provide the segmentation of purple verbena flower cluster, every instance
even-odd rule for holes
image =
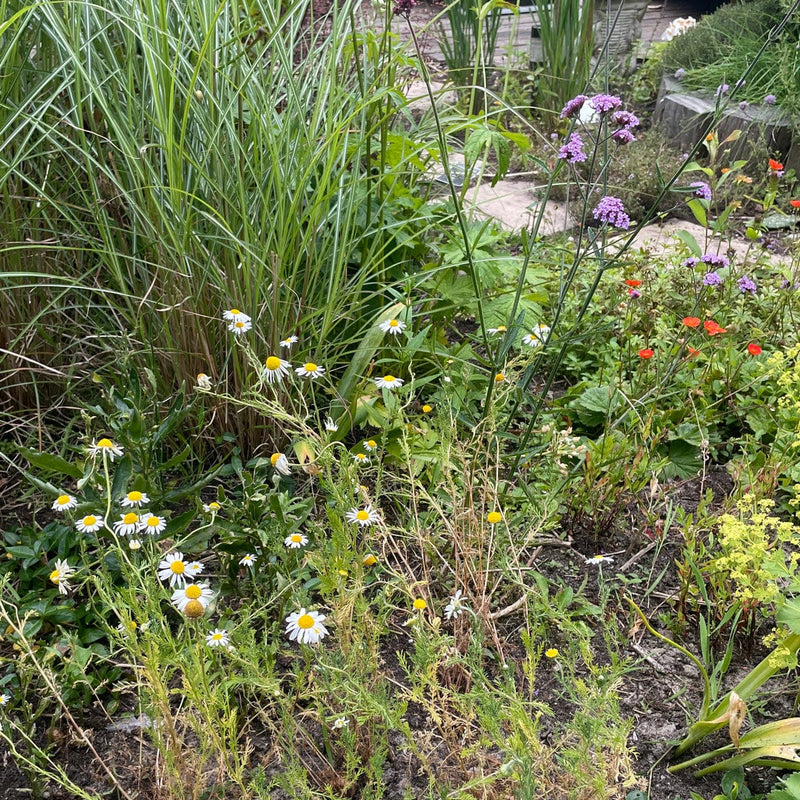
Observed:
[[[613,132],[612,137],[616,143],[621,145],[628,144],[635,141],[635,137],[628,128],[621,128]]]
[[[723,281],[722,277],[715,271],[711,271],[706,274],[703,279],[703,284],[707,286],[718,286],[722,285]]]
[[[689,184],[690,188],[694,188],[694,196],[707,201],[711,201],[712,195],[711,188],[707,183],[700,181],[694,181]]]
[[[739,279],[738,284],[738,288],[743,294],[748,293],[755,295],[757,291],[757,285],[749,276],[745,275]]]
[[[572,133],[567,143],[562,146],[558,153],[558,158],[565,159],[571,163],[576,163],[585,161],[587,156],[583,149],[584,144],[580,136],[576,133]]]
[[[605,196],[600,200],[598,204],[593,210],[593,218],[599,222],[609,224],[621,229],[627,230],[630,224],[630,219],[624,208],[622,201],[618,198],[613,196]]]
[[[396,1],[393,7],[393,14],[408,18],[411,12],[416,5],[416,0],[396,0]]]
[[[683,266],[690,269],[696,267],[700,262],[700,258],[692,256],[688,258],[683,262]]]
[[[724,268],[728,267],[730,263],[728,258],[724,256],[711,254],[704,254],[700,260],[705,264],[715,269]]]
[[[763,105],[775,105],[777,101],[776,95],[772,94],[767,94],[763,100]]]
[[[598,113],[603,114],[618,108],[623,104],[619,97],[605,94],[597,94],[591,98],[590,102],[592,106]]]
[[[560,118],[570,118],[579,112],[588,98],[586,95],[578,95],[567,102],[560,114]]]

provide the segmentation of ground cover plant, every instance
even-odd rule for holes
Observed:
[[[3,297],[8,443],[0,454],[11,478],[0,548],[0,738],[6,763],[0,790],[42,797],[615,798],[792,797],[797,781],[773,770],[797,766],[798,728],[791,682],[800,644],[796,452],[800,427],[797,257],[787,244],[780,259],[766,246],[755,214],[739,247],[734,236],[742,164],[727,164],[715,130],[673,172],[656,171],[654,196],[634,207],[621,200],[612,176],[642,127],[627,102],[600,84],[567,99],[553,138],[488,102],[457,109],[410,110],[401,90],[408,69],[428,78],[425,62],[389,33],[364,32],[354,6],[191,3],[9,6],[3,33],[5,215]],[[542,212],[517,236],[467,212],[466,188],[477,159],[496,160],[499,174],[532,138],[550,143],[536,163],[550,186],[563,182],[577,214],[569,236],[543,237]],[[666,200],[686,208],[703,229],[656,253],[633,245],[636,231]],[[791,173],[764,152],[748,204],[792,217],[799,196]],[[412,2],[399,2],[392,13],[416,36]],[[465,186],[457,185],[447,151],[463,149]],[[441,170],[445,192],[430,188]]]

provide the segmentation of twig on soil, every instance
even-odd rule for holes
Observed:
[[[663,665],[660,664],[642,648],[637,644],[633,642],[630,642],[630,647],[634,650],[647,661],[647,663],[651,665],[656,672],[663,674],[667,672]]]

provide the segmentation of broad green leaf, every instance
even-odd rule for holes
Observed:
[[[31,464],[40,469],[61,474],[77,480],[82,477],[82,471],[78,466],[67,461],[61,457],[54,454],[37,452],[28,448],[20,448],[19,453]]]
[[[680,230],[675,233],[675,237],[679,239],[690,251],[693,255],[699,258],[703,255],[703,251],[694,236],[689,232],[684,230]]]

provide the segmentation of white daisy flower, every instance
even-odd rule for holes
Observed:
[[[59,592],[64,595],[68,594],[72,587],[68,583],[69,578],[75,573],[76,569],[70,566],[66,560],[58,559],[55,563],[55,567],[49,576],[49,580],[58,586]]]
[[[249,320],[238,320],[231,322],[228,326],[228,330],[236,335],[244,335],[252,329],[252,322]]]
[[[184,612],[188,603],[196,601],[202,605],[203,609],[207,608],[214,596],[214,592],[210,589],[206,583],[189,583],[184,586],[175,590],[172,595],[171,602],[179,611]]]
[[[355,523],[367,527],[373,524],[379,520],[379,514],[377,510],[373,509],[371,505],[366,505],[363,509],[353,508],[346,513],[346,517],[349,522]]]
[[[404,382],[403,379],[402,379],[389,374],[375,379],[376,388],[382,389],[393,390],[402,386]]]
[[[331,727],[335,730],[341,730],[349,725],[349,719],[346,717],[339,717],[335,719]]]
[[[487,333],[493,335],[507,333],[507,327],[503,325],[493,328],[488,328]]]
[[[54,511],[61,511],[61,512],[73,509],[77,507],[77,500],[75,497],[68,494],[63,494],[58,496],[51,506]]]
[[[270,462],[277,473],[286,476],[290,475],[290,466],[286,455],[282,453],[273,453],[270,458]]]
[[[138,514],[134,512],[128,512],[121,517],[118,521],[113,524],[114,532],[119,536],[135,535],[139,527],[140,519]]]
[[[254,554],[247,554],[238,561],[239,565],[249,567],[254,566],[254,565],[258,557]]]
[[[140,550],[142,546],[142,542],[138,539],[133,538],[128,540],[128,546],[130,550],[135,551]]]
[[[603,555],[595,555],[595,556],[585,559],[585,565],[600,565],[604,563],[610,563],[614,560],[612,557]]]
[[[542,324],[535,326],[532,332],[523,337],[522,342],[523,344],[532,348],[537,348],[544,344],[545,341],[550,332],[550,327]]]
[[[329,432],[334,432],[338,431],[338,426],[332,417],[328,416],[325,421],[324,426],[325,430]]]
[[[284,542],[285,546],[292,549],[298,549],[307,545],[308,539],[306,535],[299,533],[295,533],[285,537]]]
[[[194,560],[185,565],[186,574],[188,578],[192,579],[204,571],[205,567],[200,561]]]
[[[288,375],[291,367],[290,363],[275,356],[271,356],[266,359],[265,366],[262,372],[262,377],[269,383],[281,383],[287,374]]]
[[[122,447],[115,444],[108,438],[101,438],[100,440],[91,444],[88,448],[89,455],[95,457],[99,455],[106,457],[113,462],[118,457],[122,457],[124,452]]]
[[[157,535],[163,532],[167,523],[165,518],[155,515],[149,515],[140,519],[139,531],[153,535]]]
[[[368,451],[372,451],[376,450],[377,446],[377,441],[369,439],[363,442],[363,447]]]
[[[234,308],[223,311],[223,319],[228,322],[235,322],[239,321],[244,322],[251,322],[251,317],[238,309]]]
[[[379,327],[384,332],[393,335],[398,335],[408,327],[405,322],[395,319],[391,319],[380,323]]]
[[[299,376],[314,379],[321,377],[325,373],[325,368],[313,362],[307,362],[294,370]]]
[[[315,611],[307,611],[304,607],[286,617],[286,633],[291,641],[297,641],[302,644],[316,644],[329,633],[323,624],[326,617]]]
[[[229,634],[227,631],[220,629],[215,629],[206,635],[206,644],[210,647],[215,647],[219,646],[224,647],[228,647],[230,640]]]
[[[149,504],[150,500],[146,493],[138,491],[130,491],[120,502],[123,507],[141,507],[144,505]]]
[[[462,591],[458,589],[450,599],[444,610],[446,620],[455,619],[466,610],[465,606],[462,599]]]
[[[212,387],[212,382],[210,377],[205,373],[198,373],[196,377],[196,382],[197,388],[205,390],[210,390]]]
[[[77,529],[83,533],[93,533],[103,527],[104,523],[104,519],[95,515],[90,514],[85,516],[80,520],[75,523]]]
[[[356,464],[362,464],[369,463],[370,459],[366,454],[362,453],[355,453],[352,457]]]
[[[221,508],[221,505],[217,501],[213,501],[209,503],[202,506],[204,512],[214,514],[218,512]]]
[[[183,553],[178,551],[165,555],[167,556],[158,564],[158,576],[160,580],[169,581],[171,587],[184,587],[188,576]]]
[[[292,345],[298,342],[298,337],[295,335],[293,335],[281,340],[279,344],[281,348],[288,349],[292,347]]]
[[[5,693],[1,694],[0,695],[0,707],[6,706],[10,703],[11,697],[9,694]]]

